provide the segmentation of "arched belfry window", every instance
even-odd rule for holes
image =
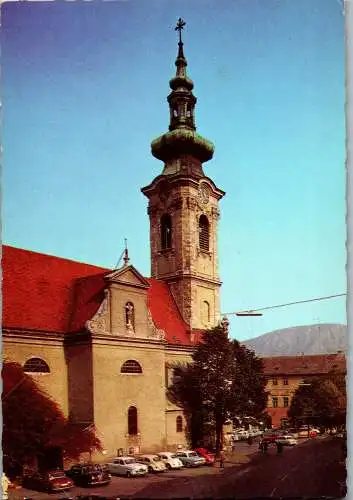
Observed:
[[[183,420],[181,416],[177,416],[176,419],[176,432],[183,432]]]
[[[202,308],[202,314],[203,322],[206,326],[210,321],[210,306],[209,302],[205,301],[203,301]]]
[[[34,357],[26,361],[23,368],[24,372],[29,373],[50,373],[50,370],[48,365],[43,359]]]
[[[204,214],[202,214],[199,219],[199,243],[200,249],[207,251],[209,251],[209,222],[207,218]]]
[[[124,362],[121,368],[121,373],[130,373],[128,374],[135,373],[142,373],[142,368],[140,364],[137,361],[133,360],[128,360]]]
[[[172,225],[171,216],[168,214],[164,214],[161,218],[161,248],[162,250],[169,249],[171,248],[172,240]]]
[[[138,427],[137,408],[134,406],[130,406],[128,410],[128,434],[131,435],[137,435],[138,431]]]
[[[135,324],[135,313],[134,306],[132,302],[127,302],[125,305],[125,320],[126,328],[132,330],[134,330]]]

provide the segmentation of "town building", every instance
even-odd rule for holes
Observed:
[[[220,214],[219,202],[225,193],[203,172],[203,164],[213,157],[214,145],[196,133],[195,116],[196,98],[193,94],[193,83],[186,73],[187,62],[184,53],[181,35],[183,20],[178,21],[179,38],[175,75],[169,82],[171,90],[168,99],[170,114],[169,130],[151,143],[152,155],[163,162],[163,171],[141,192],[147,197],[150,229],[151,277],[146,278],[131,264],[126,248],[122,267],[109,269],[4,245],[2,249],[3,287],[3,348],[6,359],[18,362],[59,405],[71,422],[89,428],[94,425],[104,449],[104,456],[98,455],[93,458],[100,460],[116,455],[118,450],[148,452],[164,449],[175,449],[186,444],[185,423],[182,411],[168,402],[166,392],[174,364],[189,362],[193,347],[199,341],[201,330],[220,324],[220,280],[218,270],[217,227]]]
[[[268,405],[266,410],[272,420],[272,426],[279,427],[287,422],[287,414],[294,394],[298,387],[312,377],[316,377],[325,376],[331,372],[346,373],[346,363],[344,354],[341,352],[331,354],[319,355],[284,356],[270,357],[263,357],[264,372],[267,378]]]

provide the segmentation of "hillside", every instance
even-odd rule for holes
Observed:
[[[317,324],[313,325],[309,325],[286,328],[267,333],[258,337],[242,342],[242,344],[255,351],[256,355],[263,356],[297,355],[302,353],[306,355],[333,353],[339,350],[346,352],[348,348],[347,329],[346,325],[338,324]]]

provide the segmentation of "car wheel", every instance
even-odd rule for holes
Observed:
[[[168,462],[166,465],[167,470],[170,471],[171,470],[171,466]]]
[[[127,471],[126,476],[127,477],[131,478],[132,475],[130,471]]]
[[[153,472],[153,468],[150,466],[148,466],[148,470],[151,474]]]

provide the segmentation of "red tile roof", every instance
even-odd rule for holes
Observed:
[[[3,312],[2,323],[4,328],[14,328],[62,333],[75,332],[83,329],[86,321],[96,313],[104,297],[104,276],[113,270],[4,245],[2,249],[3,294]],[[151,278],[147,280],[151,285],[148,291],[148,305],[157,328],[163,329],[166,333],[167,341],[172,344],[190,345],[191,339],[188,325],[183,321],[167,284]],[[199,339],[200,335],[198,329],[195,333],[195,342]]]
[[[335,369],[341,371],[345,371],[346,369],[345,357],[343,353],[333,353],[335,354],[315,355],[293,356],[263,357],[263,361],[264,371],[265,375],[310,375],[323,374]]]

